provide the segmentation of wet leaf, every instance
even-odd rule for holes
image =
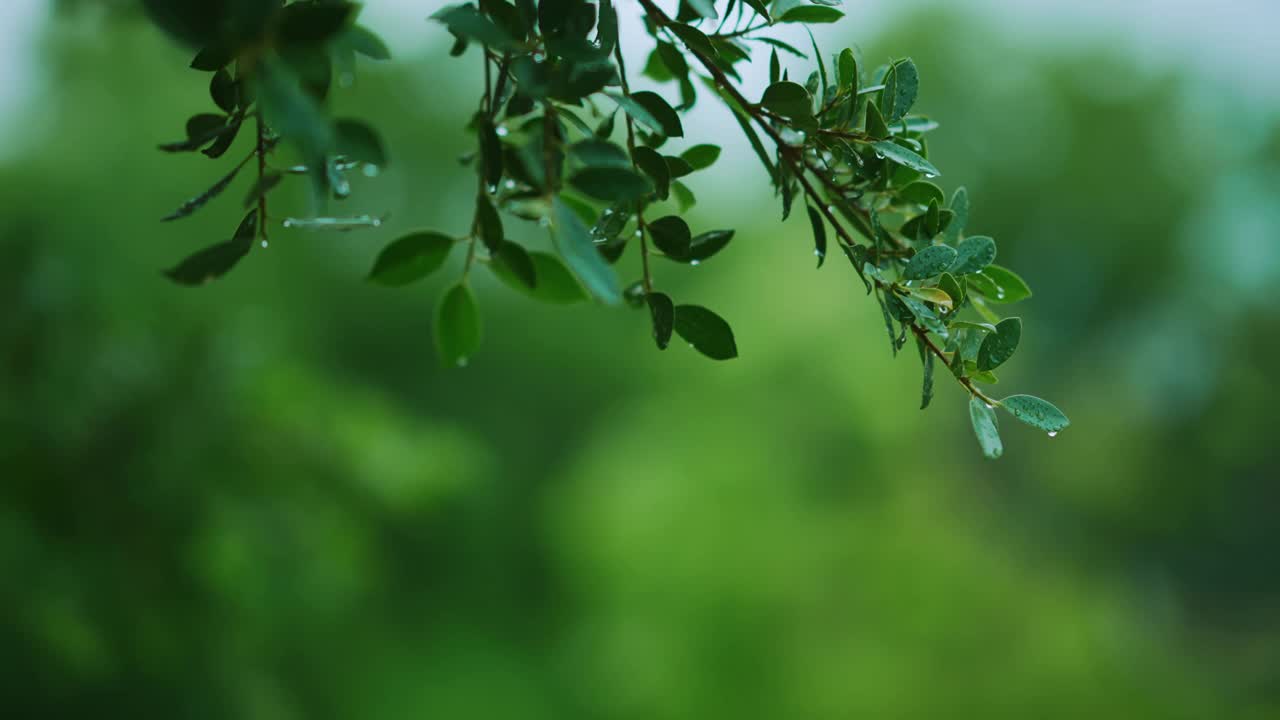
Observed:
[[[922,173],[931,178],[940,176],[940,171],[927,160],[913,151],[909,150],[894,142],[886,140],[882,140],[871,144],[879,155],[899,165]],[[868,126],[868,133],[874,135]],[[868,116],[870,124],[870,112]]]
[[[903,271],[903,278],[907,280],[919,280],[937,276],[946,271],[951,266],[957,255],[956,250],[946,245],[934,245],[925,248],[912,257]]]
[[[992,238],[984,236],[973,236],[964,239],[956,246],[957,256],[949,270],[952,274],[963,275],[977,272],[988,266],[995,259],[997,252],[996,243]]]
[[[421,279],[436,271],[443,265],[455,243],[454,239],[441,233],[427,231],[412,233],[402,237],[387,245],[378,256],[368,277],[369,281],[386,286],[403,286]]]
[[[1005,398],[1000,401],[1001,406],[1022,422],[1050,433],[1051,437],[1071,425],[1069,419],[1056,407],[1047,401],[1040,398],[1028,395],[1016,395]]]
[[[988,333],[982,343],[977,356],[977,366],[979,371],[989,371],[997,368],[1013,356],[1021,340],[1022,328],[1022,321],[1018,318],[1007,318],[996,325],[995,332]]]
[[[824,263],[827,250],[827,237],[825,225],[822,217],[819,211],[809,205],[807,208],[814,238],[815,254],[817,257],[817,267],[821,267]]]
[[[674,308],[674,331],[683,339],[707,357],[718,360],[727,360],[737,357],[738,353],[732,330],[727,322],[715,313],[703,307],[695,305],[681,305]]]
[[[659,349],[664,350],[668,347],[674,327],[674,305],[669,296],[661,293],[651,292],[646,295],[647,304],[649,308],[653,327],[653,336]]]
[[[446,367],[464,367],[479,347],[481,339],[481,318],[475,298],[467,284],[463,282],[453,286],[447,291],[438,304],[436,310],[435,337],[436,348],[442,365]]]
[[[1003,445],[999,434],[997,418],[993,409],[977,397],[972,397],[969,404],[970,418],[978,441],[985,457],[989,459],[998,459],[1003,454]]]
[[[584,283],[593,296],[607,304],[618,304],[621,299],[621,289],[615,273],[597,250],[588,229],[572,210],[558,197],[553,204],[553,226],[556,245],[568,265]]]
[[[176,283],[191,286],[201,285],[220,277],[232,269],[250,250],[254,236],[257,230],[257,210],[247,213],[231,239],[196,252],[165,272],[166,276]]]

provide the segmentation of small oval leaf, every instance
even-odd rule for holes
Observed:
[[[1052,437],[1070,425],[1070,421],[1061,410],[1047,401],[1037,397],[1028,395],[1015,395],[1003,399],[1000,404],[1006,410],[1022,422],[1048,432]]]
[[[459,283],[448,290],[437,306],[435,330],[436,347],[442,364],[446,367],[460,367],[466,365],[470,356],[479,348],[481,336],[481,320],[477,304],[469,287],[464,283]]]
[[[453,238],[437,232],[416,232],[397,239],[384,248],[377,258],[368,278],[372,282],[386,286],[403,286],[423,278],[440,268],[444,263],[455,242]]]
[[[727,360],[737,357],[738,353],[732,330],[728,323],[715,313],[703,307],[694,305],[681,305],[674,308],[674,331],[697,350],[708,357],[717,360]]]
[[[957,255],[956,250],[946,245],[934,245],[925,248],[912,257],[902,273],[905,280],[917,280],[937,276],[946,271],[951,266]]]

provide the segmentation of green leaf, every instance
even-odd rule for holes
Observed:
[[[767,21],[773,20],[766,6],[766,0],[744,0],[745,4]]]
[[[227,124],[228,119],[222,115],[210,113],[201,113],[189,118],[185,126],[186,136],[185,140],[161,144],[158,149],[167,152],[189,152],[197,150],[218,138],[238,128],[238,123],[231,125]]]
[[[215,43],[200,50],[190,63],[190,68],[195,70],[212,72],[225,67],[234,59],[231,49],[220,43]],[[164,1],[162,0],[143,0],[147,1]]]
[[[151,18],[161,29],[185,43],[196,45],[213,40],[223,19],[222,15],[225,8],[220,4],[201,2],[176,2],[172,0],[143,0],[143,5]]]
[[[824,263],[827,250],[827,237],[825,225],[822,217],[819,211],[809,205],[807,208],[814,238],[815,248],[815,254],[817,257],[817,266],[820,268]]]
[[[621,290],[615,273],[596,249],[588,228],[558,196],[553,205],[553,226],[556,245],[568,264],[596,298],[608,304],[618,304],[621,299]]]
[[[681,305],[674,308],[674,331],[683,339],[707,357],[718,360],[727,360],[737,357],[738,353],[732,330],[728,323],[715,313],[703,307],[695,305]]]
[[[668,169],[670,178],[675,179],[684,177],[694,172],[694,168],[687,161],[680,157],[674,156],[661,156]]]
[[[926,206],[934,202],[941,204],[945,199],[942,189],[935,184],[924,181],[916,181],[905,186],[898,193],[899,199],[905,202]]]
[[[278,42],[287,45],[314,45],[324,43],[345,31],[349,23],[355,16],[356,6],[347,2],[320,3],[314,2],[297,2],[286,7],[281,11],[279,24],[276,31]]]
[[[687,25],[677,23],[668,26],[672,33],[676,35],[690,49],[708,58],[715,58],[719,54],[705,34],[695,28]]]
[[[633,156],[635,163],[650,179],[653,183],[655,193],[659,199],[666,199],[669,194],[671,176],[670,169],[664,159],[657,151],[645,146],[636,146]]]
[[[919,76],[917,67],[911,59],[896,62],[885,77],[883,94],[883,111],[886,123],[890,125],[897,123],[905,117],[917,100],[919,88]]]
[[[918,154],[899,145],[894,142],[885,139],[872,143],[872,147],[876,150],[877,154],[897,164],[922,173],[927,177],[932,178],[941,175],[940,171],[927,160]],[[869,109],[868,114],[868,122],[870,123],[871,114]],[[874,136],[868,125],[868,133]],[[869,104],[869,108],[874,106]]]
[[[181,206],[162,219],[162,221],[166,222],[188,217],[220,194],[225,191],[240,171],[241,166],[236,166],[226,175],[221,178],[206,190],[184,202]]]
[[[858,90],[859,74],[856,57],[852,49],[847,48],[840,53],[837,62],[837,69],[838,81],[840,90],[852,94],[856,94]]]
[[[1005,398],[1000,401],[1000,405],[1020,421],[1049,433],[1051,438],[1070,425],[1069,419],[1056,407],[1047,401],[1030,395],[1016,395]]]
[[[687,256],[690,264],[697,265],[721,251],[732,239],[734,235],[734,230],[715,230],[699,234],[692,238]]]
[[[984,236],[973,236],[964,239],[956,246],[957,256],[949,271],[956,275],[963,275],[977,272],[988,266],[995,259],[997,251],[995,242],[992,238]]]
[[[867,105],[865,131],[870,137],[882,140],[890,136],[890,131],[877,104],[870,101]],[[892,143],[888,143],[894,147],[899,147]]]
[[[1007,318],[996,325],[995,332],[988,333],[982,343],[977,356],[977,366],[979,371],[990,371],[997,368],[1013,356],[1020,342],[1022,331],[1022,321],[1018,318]]]
[[[1032,297],[1032,292],[1023,279],[1012,271],[1000,266],[992,264],[984,268],[979,275],[991,281],[995,286],[995,294],[984,293],[991,302],[1010,304]]]
[[[502,245],[505,239],[504,228],[500,217],[490,198],[482,192],[477,195],[475,211],[475,217],[476,229],[480,238],[491,252],[496,252]]]
[[[437,232],[426,231],[413,233],[400,238],[387,245],[378,256],[368,277],[369,281],[386,286],[403,286],[419,280],[436,271],[443,265],[455,243],[454,239]]]
[[[551,254],[534,252],[528,254],[535,271],[536,284],[531,288],[512,266],[512,264],[505,261],[496,261],[489,264],[490,270],[502,281],[509,286],[537,300],[555,304],[569,304],[588,300],[589,296],[569,270],[558,258]]]
[[[919,299],[910,295],[895,295],[891,297],[905,306],[920,324],[927,330],[943,338],[949,336],[946,326],[942,323],[937,314]]]
[[[653,328],[653,336],[659,349],[664,350],[668,347],[674,327],[674,305],[669,296],[661,293],[651,292],[646,295],[646,299],[650,312]]]
[[[631,168],[632,164],[624,149],[614,143],[594,138],[577,142],[569,146],[569,152],[576,160],[589,167]]]
[[[934,397],[934,364],[935,356],[921,337],[917,336],[917,344],[923,366],[921,410],[927,409]]]
[[[356,52],[376,60],[391,60],[391,53],[380,36],[360,25],[353,25],[346,31],[344,38],[347,44]]]
[[[209,90],[211,98],[220,109],[229,114],[234,111],[238,103],[238,91],[236,83],[225,69],[218,69],[212,77]]]
[[[816,5],[800,5],[787,10],[777,18],[779,22],[814,24],[833,23],[844,17],[844,13],[834,8]]]
[[[635,120],[653,131],[668,137],[682,137],[684,132],[677,112],[660,96],[647,90],[630,94],[630,97],[609,93],[610,97],[616,101],[623,110]]]
[[[268,57],[259,66],[255,76],[258,81],[257,94],[258,102],[264,117],[273,130],[296,145],[302,154],[304,163],[312,170],[313,178],[322,177],[326,156],[330,155],[335,142],[335,132],[317,101],[303,89],[298,79],[285,63],[276,58]]]
[[[495,270],[495,272],[505,272],[513,279],[529,290],[536,290],[538,284],[537,279],[537,269],[529,253],[521,246],[513,242],[504,240],[498,247],[497,251],[491,254],[490,266],[501,266],[503,270]]]
[[[686,212],[696,204],[696,198],[690,189],[683,183],[679,181],[674,181],[671,186],[671,192],[675,197],[680,213]]]
[[[821,52],[811,30],[806,27],[806,31],[810,39],[814,57],[818,67],[817,72],[820,82],[820,92],[817,94],[820,101],[828,96],[828,90],[829,82],[825,64],[823,60]]]
[[[437,306],[435,329],[436,346],[442,365],[446,367],[461,367],[467,364],[471,355],[479,348],[481,337],[481,318],[473,293],[464,281],[448,289]]]
[[[257,213],[256,209],[246,215],[230,240],[208,247],[193,254],[165,272],[166,276],[176,283],[189,286],[201,285],[222,276],[236,265],[250,250],[253,238],[257,230]]]
[[[691,147],[682,152],[680,157],[686,161],[695,171],[705,169],[709,167],[715,163],[721,154],[721,147],[711,144],[700,144]]]
[[[808,118],[813,116],[813,99],[809,92],[802,86],[796,83],[788,81],[783,81],[770,85],[765,91],[760,103],[765,108],[784,117],[795,118]]]
[[[937,287],[911,287],[906,289],[910,295],[917,298],[949,310],[954,307],[954,299],[949,293]]]
[[[985,457],[989,459],[998,459],[1003,454],[1003,447],[998,428],[998,422],[994,410],[977,397],[972,397],[969,404],[970,418],[978,441]]]
[[[948,208],[954,213],[953,219],[946,229],[945,238],[948,243],[954,244],[961,238],[968,221],[970,205],[966,187],[960,187],[954,192]]]
[[[485,184],[491,193],[496,191],[504,170],[504,156],[503,149],[492,120],[483,113],[477,113],[479,120],[477,125],[480,153],[480,167]]]
[[[905,280],[918,280],[936,276],[948,270],[957,256],[956,250],[946,245],[934,245],[925,248],[912,257],[902,273]]]
[[[506,30],[483,15],[474,7],[468,4],[443,8],[435,13],[430,18],[446,25],[452,33],[490,47],[501,50],[514,49],[517,44],[515,40]]]
[[[938,287],[952,299],[955,307],[962,305],[965,299],[965,291],[964,286],[958,278],[948,272],[942,274],[939,280]]]
[[[654,190],[652,183],[646,178],[627,168],[605,167],[590,167],[574,173],[569,182],[574,188],[586,195],[601,200],[618,203],[638,200]]]
[[[387,156],[381,140],[376,131],[361,121],[349,119],[339,119],[333,124],[337,135],[336,151],[350,160],[364,162],[380,167],[387,165]]]
[[[655,247],[671,258],[677,260],[688,260],[691,247],[691,232],[686,222],[681,217],[670,215],[653,221],[647,224],[650,237]]]

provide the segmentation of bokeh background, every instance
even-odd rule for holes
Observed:
[[[441,3],[370,0],[365,22],[388,37],[398,60],[366,67],[338,104],[379,124],[395,159],[378,179],[360,179],[350,212],[392,212],[383,229],[340,235],[277,232],[222,282],[194,290],[172,286],[158,271],[231,231],[246,179],[191,220],[162,225],[157,219],[222,174],[215,163],[155,151],[209,102],[184,56],[125,2],[14,0],[0,14],[0,608],[0,695],[7,717],[356,718],[1149,718],[1280,718],[1280,455],[1275,438],[1280,321],[1280,88],[1274,78],[1280,10],[1271,2],[848,2],[851,17],[819,35],[828,52],[858,42],[871,60],[912,55],[925,78],[920,108],[944,122],[931,147],[947,190],[965,183],[976,203],[970,227],[999,239],[1002,262],[1021,271],[1038,294],[1018,308],[1028,334],[997,391],[1043,394],[1065,408],[1075,424],[1055,440],[1006,420],[1004,460],[984,462],[970,433],[963,394],[943,379],[933,408],[920,413],[915,352],[890,359],[877,310],[843,262],[815,271],[804,217],[782,224],[764,178],[735,140],[717,168],[694,177],[695,229],[738,228],[730,250],[699,268],[658,266],[675,297],[716,308],[734,324],[742,357],[717,365],[683,347],[654,351],[643,312],[536,305],[483,276],[476,281],[486,320],[484,349],[465,370],[439,370],[431,345],[432,306],[456,268],[421,285],[391,291],[362,282],[379,247],[410,228],[464,229],[472,179],[454,159],[467,146],[477,63],[448,59],[446,34],[423,19]],[[727,114],[704,96],[691,139],[737,136]],[[629,36],[635,69],[646,52]]]

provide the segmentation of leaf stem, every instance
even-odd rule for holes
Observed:
[[[262,187],[267,171],[267,161],[266,157],[267,149],[266,133],[261,111],[255,113],[256,135],[256,144],[258,187]],[[258,200],[258,231],[264,243],[267,239],[267,207],[266,192],[260,192]]]
[[[652,293],[653,287],[647,239],[648,230],[644,218],[645,202],[642,198],[637,204],[637,222],[640,233],[640,252],[642,264],[642,283],[646,294]],[[620,39],[614,45],[614,54],[619,67],[619,75],[622,92],[625,97],[630,98],[630,92]],[[635,159],[635,141],[634,124],[630,114],[623,112],[627,134],[627,143],[634,170],[640,171]]]

